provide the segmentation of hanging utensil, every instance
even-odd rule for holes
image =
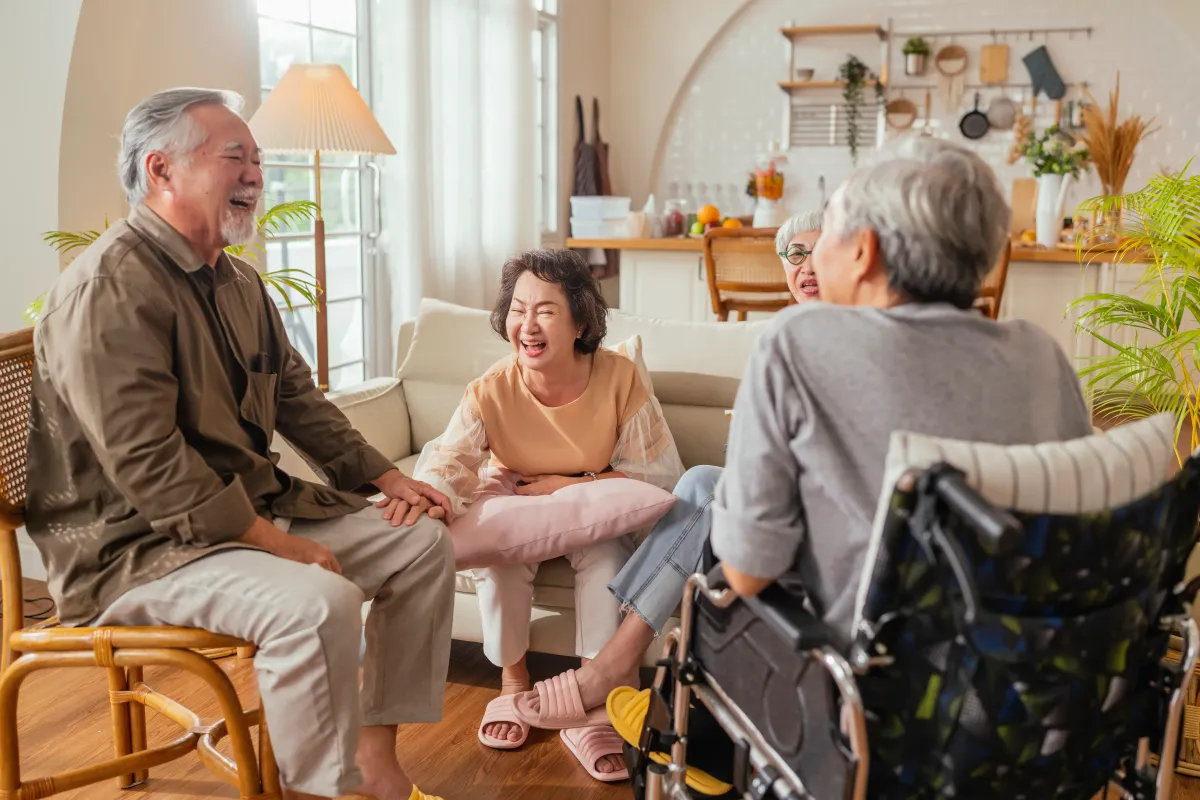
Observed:
[[[942,102],[947,109],[956,109],[961,105],[965,82],[965,74],[968,58],[966,49],[958,45],[952,44],[940,49],[935,57],[935,66],[940,76],[939,85]]]
[[[974,140],[981,139],[988,133],[990,126],[987,115],[979,110],[980,94],[976,91],[975,98],[975,104],[974,109],[966,113],[960,122],[959,128],[964,137]]]
[[[924,125],[921,134],[924,138],[932,136],[931,123],[932,93],[927,89],[925,95],[924,120]]]
[[[994,35],[992,44],[981,47],[980,68],[980,82],[986,85],[1005,84],[1008,79],[1010,50],[1007,44],[998,44]]]
[[[912,127],[917,118],[918,110],[915,104],[910,100],[904,97],[900,97],[887,103],[885,110],[885,117],[889,126],[898,131],[906,130]]]
[[[987,118],[991,129],[1000,130],[1009,130],[1013,128],[1017,117],[1017,107],[1010,97],[1003,95],[992,100],[987,111]]]

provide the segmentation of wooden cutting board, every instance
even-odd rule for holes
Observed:
[[[980,77],[981,83],[989,85],[1006,83],[1008,78],[1009,52],[1009,45],[999,44],[984,45],[981,49],[980,70]]]
[[[1038,187],[1037,179],[1032,178],[1019,178],[1012,181],[1012,213],[1011,234],[1019,237],[1023,231],[1035,228],[1036,208],[1036,202]]]

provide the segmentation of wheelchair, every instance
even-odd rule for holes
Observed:
[[[704,761],[692,761],[731,787],[722,797],[761,800],[890,800],[897,798],[1091,799],[1112,785],[1126,798],[1170,798],[1185,699],[1200,653],[1200,635],[1188,609],[1200,586],[1200,579],[1183,583],[1185,564],[1196,540],[1200,495],[1200,461],[1194,455],[1171,482],[1123,506],[1072,516],[998,509],[966,484],[963,473],[944,463],[904,473],[892,491],[850,641],[815,617],[797,593],[777,584],[755,598],[738,598],[724,585],[719,567],[691,576],[682,599],[680,627],[665,638],[638,743],[624,748],[636,800],[692,800],[701,796],[687,787],[689,756],[704,747]]]

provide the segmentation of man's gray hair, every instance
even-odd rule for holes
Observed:
[[[876,233],[889,285],[913,302],[947,302],[962,308],[970,307],[1009,237],[1011,212],[994,172],[976,153],[944,140],[913,136],[884,153],[880,161],[853,174],[830,199],[829,231],[840,239],[867,228]]]
[[[823,229],[823,216],[821,211],[806,211],[794,215],[787,219],[778,230],[775,240],[776,251],[781,253],[786,251],[788,243],[799,234],[812,231],[819,232]]]
[[[155,94],[143,100],[128,113],[123,127],[118,165],[118,174],[129,204],[133,207],[143,200],[148,190],[148,181],[144,166],[145,158],[150,152],[160,151],[179,157],[185,157],[205,142],[205,135],[185,112],[195,105],[223,105],[240,114],[244,98],[232,91],[185,87],[166,90]]]

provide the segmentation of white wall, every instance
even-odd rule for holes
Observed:
[[[246,97],[245,115],[248,119],[259,104],[259,65],[255,0],[206,0],[202,3],[177,0],[84,0],[67,82],[58,178],[58,225],[65,230],[94,229],[128,212],[115,170],[121,128],[127,112],[142,99],[155,91],[178,86],[200,86],[233,90]]]
[[[574,170],[574,151],[578,139],[579,129],[575,107],[575,96],[580,96],[584,104],[585,136],[591,142],[595,125],[592,100],[598,100],[600,108],[600,132],[604,141],[608,142],[615,161],[620,156],[611,144],[612,134],[617,125],[617,115],[613,106],[612,86],[609,66],[611,62],[610,31],[612,4],[607,0],[559,0],[559,88],[558,99],[559,115],[560,213],[558,242],[565,238],[569,229],[569,197],[572,193]]]
[[[663,20],[641,27],[635,0],[614,0],[612,68],[622,148],[619,162],[637,174],[622,173],[622,186],[639,204],[647,189],[657,192],[661,200],[675,182],[681,193],[686,183],[743,187],[757,154],[783,131],[785,100],[777,85],[786,70],[786,42],[777,29],[792,19],[798,24],[885,23],[891,15],[897,30],[1021,28],[1093,25],[1093,38],[1054,36],[1046,44],[1066,81],[1090,81],[1095,98],[1105,104],[1118,68],[1122,75],[1122,111],[1157,117],[1163,129],[1143,145],[1127,188],[1135,188],[1162,166],[1180,169],[1188,158],[1200,154],[1200,74],[1179,68],[1194,58],[1200,22],[1198,3],[1164,2],[1143,3],[1135,15],[1121,0],[1052,4],[1039,0],[990,0],[969,4],[951,0],[911,0],[901,6],[881,0],[844,0],[836,4],[800,4],[792,0],[752,0],[742,15],[731,22],[684,85],[647,87],[634,80],[671,79],[704,37],[718,34],[719,14],[708,16],[704,32],[695,20],[704,16],[704,3],[667,26]],[[817,205],[816,178],[824,174],[829,191],[852,169],[846,149],[808,147],[792,152],[785,201],[791,211]],[[877,69],[880,49],[872,38],[813,40],[798,61],[810,61],[828,80],[849,49]],[[1003,183],[1030,174],[1025,164],[1005,165],[1012,134],[994,133],[973,146],[997,169]],[[954,141],[967,142],[957,133],[957,121],[974,100],[969,91],[961,108],[944,109],[934,92],[935,129]],[[1010,82],[1029,81],[1021,57],[1039,43],[1011,40]],[[906,79],[898,52],[892,63],[894,82],[933,82],[933,77]],[[667,143],[658,175],[652,175],[655,147],[660,132]],[[1039,103],[1039,127],[1053,122],[1053,106],[1043,96]],[[682,98],[676,114],[668,119],[663,99],[677,90]],[[1099,189],[1093,177],[1075,190],[1072,203]],[[974,55],[990,38],[959,39]],[[994,90],[983,93],[983,106],[1000,92]],[[921,106],[924,91],[907,94]],[[651,104],[658,112],[660,129],[655,130]],[[720,3],[729,16],[736,4]],[[820,96],[838,102],[836,91]],[[967,69],[977,77],[977,59]]]
[[[604,116],[611,145],[612,176],[616,194],[632,196],[635,207],[640,208],[650,187],[650,176],[654,152],[677,93],[681,91],[685,77],[714,36],[747,5],[748,0],[608,0],[611,5],[610,69],[611,73],[612,111]]]
[[[0,238],[6,246],[0,273],[5,289],[0,295],[0,330],[7,331],[23,326],[22,311],[51,284],[57,274],[57,257],[41,240],[41,232],[57,228],[59,149],[69,62],[82,0],[56,0],[52,2],[13,2],[0,5],[0,103],[13,114],[0,129],[0,152],[4,152],[4,196],[0,218]]]

